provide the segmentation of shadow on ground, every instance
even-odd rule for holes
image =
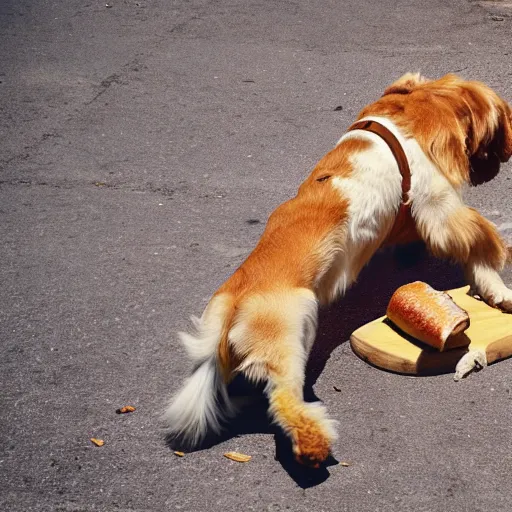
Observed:
[[[445,290],[464,286],[465,280],[460,266],[434,258],[427,253],[422,242],[406,246],[383,250],[375,255],[368,266],[362,271],[357,282],[345,295],[342,299],[320,310],[317,335],[309,359],[306,371],[306,389],[311,388],[316,382],[331,354],[335,349],[350,338],[351,333],[363,325],[385,314],[387,305],[394,291],[402,285],[418,280],[426,282],[436,289]]]
[[[273,434],[275,443],[275,458],[298,486],[304,489],[316,486],[325,481],[330,475],[327,467],[339,464],[337,460],[331,457],[318,469],[308,467],[296,462],[294,457],[290,440],[279,428],[269,422],[268,415],[268,402],[263,393],[263,387],[254,387],[242,378],[238,377],[230,388],[230,393],[236,404],[237,396],[243,397],[245,402],[238,415],[230,420],[225,429],[220,435],[212,435],[206,438],[200,446],[192,451],[199,451],[204,450],[235,437],[256,433]],[[167,439],[169,447],[174,450],[184,448],[177,439]],[[312,393],[308,393],[314,402],[318,400]]]

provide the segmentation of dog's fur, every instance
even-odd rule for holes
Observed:
[[[195,319],[195,335],[181,334],[181,338],[197,368],[167,409],[166,418],[170,433],[193,445],[201,441],[208,430],[219,431],[221,421],[234,412],[225,387],[240,372],[250,380],[265,383],[272,418],[290,438],[297,460],[315,466],[327,458],[336,432],[321,403],[306,403],[303,399],[304,369],[315,336],[318,304],[330,302],[342,295],[377,249],[383,245],[407,242],[420,238],[434,255],[463,264],[472,291],[494,306],[512,313],[512,291],[505,286],[499,275],[507,260],[507,250],[494,225],[463,203],[460,189],[465,183],[487,181],[512,154],[512,116],[510,106],[486,85],[449,75],[433,82],[410,72],[388,87],[379,100],[363,109],[358,119],[375,119],[391,130],[399,140],[408,158],[412,174],[410,215],[397,226],[395,221],[402,199],[401,175],[388,145],[373,133],[357,130],[344,135],[333,150],[323,157],[300,188],[296,197],[278,207],[272,214],[260,241],[248,258],[214,295],[200,319]]]

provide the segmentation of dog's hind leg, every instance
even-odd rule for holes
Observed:
[[[302,382],[292,382],[281,373],[285,370],[286,364],[281,362],[282,368],[275,368],[269,372],[269,377],[267,389],[270,405],[269,411],[274,421],[291,440],[294,454],[297,461],[310,466],[317,467],[329,456],[332,441],[337,437],[334,427],[335,422],[329,418],[323,405],[318,402],[312,403],[304,403]]]
[[[302,340],[288,338],[268,351],[268,359],[264,365],[260,363],[257,368],[246,367],[249,373],[254,370],[265,373],[267,383],[265,391],[269,399],[269,413],[274,423],[278,425],[291,441],[294,454],[297,461],[306,465],[316,467],[329,456],[331,443],[336,436],[334,425],[334,421],[329,419],[323,405],[318,402],[314,403],[306,403],[303,397],[304,375],[307,356]]]
[[[315,296],[310,290],[295,288],[284,291],[261,293],[246,300],[240,306],[235,325],[230,332],[229,337],[232,348],[242,362],[237,370],[253,381],[266,382],[266,392],[270,402],[269,412],[273,420],[291,440],[295,456],[298,461],[315,467],[329,456],[331,442],[335,436],[332,420],[328,420],[324,407],[318,403],[306,403],[303,398],[303,390],[307,357],[314,339],[316,329],[317,303]]]

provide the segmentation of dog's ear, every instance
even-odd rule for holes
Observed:
[[[498,127],[495,139],[493,142],[494,148],[501,162],[507,162],[512,155],[512,108],[504,101],[503,101],[500,109]]]
[[[480,147],[470,157],[470,177],[472,185],[479,185],[487,182],[494,178],[498,173],[502,162],[507,162],[512,155],[512,112],[507,102],[497,98],[496,103],[496,108],[492,124],[495,128],[493,134],[489,136],[490,142]]]
[[[459,186],[470,179],[470,174],[468,162],[468,157],[464,138],[462,136],[456,121],[446,116],[444,125],[438,129],[434,135],[430,134],[424,141],[422,145],[426,148],[426,152],[429,157],[443,173],[452,184]]]
[[[415,88],[419,85],[427,82],[428,80],[419,73],[412,73],[410,72],[405,74],[400,78],[392,84],[385,90],[383,95],[396,94],[408,94]]]
[[[500,164],[507,161],[512,155],[512,112],[510,106],[491,89],[481,82],[460,82],[458,94],[453,103],[457,111],[464,115],[459,115],[461,129],[466,133],[465,145],[467,155],[469,159],[469,177],[472,184],[477,185],[489,181],[497,175],[500,169]],[[457,106],[458,99],[462,101],[462,105]]]
[[[493,133],[487,136],[488,142],[478,147],[477,151],[470,156],[470,179],[473,185],[478,185],[489,181],[495,177],[498,173],[500,168],[500,164],[509,160],[512,155],[512,112],[509,105],[498,97],[495,98],[495,110],[492,122],[487,123],[493,126]]]

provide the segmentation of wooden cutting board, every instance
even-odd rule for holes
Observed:
[[[351,336],[351,346],[354,352],[364,360],[379,368],[401,373],[415,375],[430,375],[453,372],[457,363],[468,350],[482,350],[486,352],[488,364],[512,356],[512,314],[504,313],[489,306],[484,302],[467,295],[469,287],[446,291],[458,305],[469,313],[470,327],[464,332],[471,340],[469,347],[440,352],[397,330],[385,316],[377,319],[357,329]]]

